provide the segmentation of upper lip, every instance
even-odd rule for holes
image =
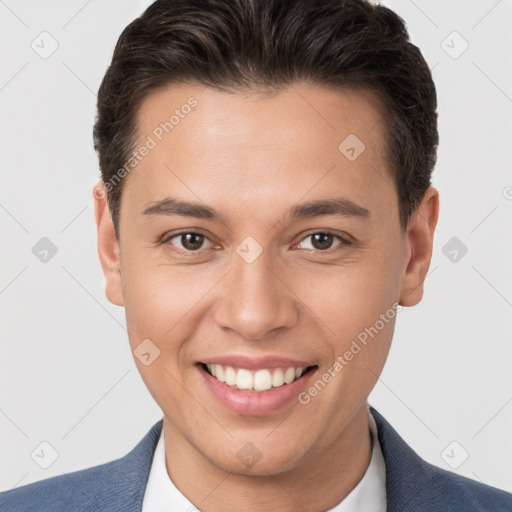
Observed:
[[[223,356],[209,357],[198,362],[208,364],[218,364],[224,366],[231,366],[236,368],[253,369],[278,368],[287,368],[291,367],[304,369],[314,365],[310,362],[284,357],[268,356],[254,358],[242,355],[227,355]]]

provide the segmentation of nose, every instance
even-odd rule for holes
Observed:
[[[273,269],[271,258],[267,256],[268,252],[264,251],[254,262],[249,263],[235,255],[232,269],[223,281],[218,295],[223,297],[218,300],[214,318],[219,327],[236,332],[240,338],[254,341],[267,339],[281,331],[294,326],[298,321],[300,315],[299,302],[292,290],[292,284],[287,282],[286,274]]]

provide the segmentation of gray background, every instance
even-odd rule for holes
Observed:
[[[0,189],[0,217],[2,236],[0,287],[1,387],[0,418],[1,490],[112,460],[127,453],[162,415],[138,374],[129,349],[123,309],[109,304],[104,294],[104,281],[97,255],[91,188],[99,174],[91,133],[95,112],[95,95],[119,34],[150,2],[137,0],[118,2],[101,0],[8,1],[0,1],[1,72],[0,77],[2,185]],[[438,88],[441,144],[434,182],[441,194],[441,215],[424,299],[418,307],[404,309],[399,315],[393,346],[384,372],[369,400],[428,462],[512,492],[512,375],[511,368],[512,248],[512,183],[510,142],[512,121],[511,0],[433,1],[390,0],[386,3],[406,19],[412,38],[428,59]],[[43,236],[48,238],[58,251],[54,254]]]

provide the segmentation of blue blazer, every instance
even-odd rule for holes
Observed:
[[[54,477],[0,493],[0,512],[100,512],[141,511],[143,499],[154,452],[163,424],[161,419],[150,430],[134,449],[122,458],[94,467]],[[371,408],[378,428],[378,435],[386,465],[387,512],[512,512],[512,494],[480,483],[436,467],[422,460],[404,441],[390,425],[375,409]]]

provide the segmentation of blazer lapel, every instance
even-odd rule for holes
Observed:
[[[379,440],[385,461],[386,471],[387,512],[407,511],[412,512],[422,512],[434,510],[439,503],[435,493],[436,481],[436,474],[434,468],[420,458],[405,442],[384,418],[371,406],[370,410],[376,421]]]
[[[82,501],[85,510],[91,510],[90,506],[94,503],[101,507],[97,509],[106,512],[117,512],[121,510],[141,511],[145,490],[147,483],[155,449],[162,429],[163,421],[159,420],[136,446],[133,450],[123,457],[101,466],[101,476],[94,472],[82,472],[79,477],[75,477],[75,482],[77,489],[87,492]]]

